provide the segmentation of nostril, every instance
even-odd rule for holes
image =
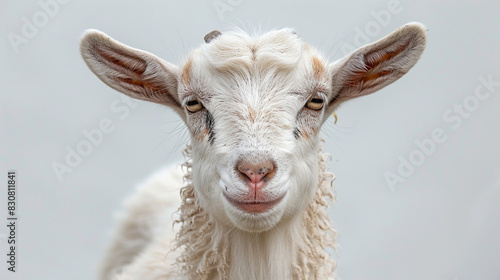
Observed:
[[[253,183],[259,183],[267,175],[273,172],[274,168],[274,164],[271,162],[266,162],[259,164],[251,164],[246,162],[243,162],[239,163],[237,168],[240,174],[245,177]]]

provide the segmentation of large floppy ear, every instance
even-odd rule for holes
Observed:
[[[405,74],[416,64],[425,48],[426,42],[426,30],[424,26],[419,23],[408,23],[393,32],[384,38],[378,41],[360,48],[339,61],[334,63],[330,66],[332,75],[332,94],[329,99],[329,109],[331,111],[344,101],[372,93],[392,83],[397,80]]]
[[[95,30],[89,30],[84,33],[80,43],[80,49],[82,57],[90,69],[105,83],[112,88],[134,98],[153,102],[170,106],[184,118],[184,112],[182,108],[178,97],[177,88],[179,73],[178,67],[164,61],[150,53],[129,47],[111,38],[102,32]]]

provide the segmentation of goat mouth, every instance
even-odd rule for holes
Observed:
[[[245,212],[252,213],[261,213],[265,212],[269,210],[279,203],[281,202],[281,201],[284,197],[286,193],[285,193],[276,199],[267,201],[239,201],[234,199],[230,197],[225,193],[224,194],[225,198],[234,206],[239,209]]]

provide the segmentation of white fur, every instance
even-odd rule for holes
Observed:
[[[325,247],[333,244],[322,235],[330,231],[323,198],[330,195],[325,189],[325,165],[320,149],[319,132],[323,123],[342,102],[373,92],[397,80],[415,64],[425,48],[426,37],[423,25],[412,23],[400,28],[385,38],[359,49],[342,60],[330,64],[311,46],[303,42],[291,29],[280,29],[252,37],[241,31],[225,32],[191,53],[182,67],[169,64],[149,53],[128,47],[95,30],[88,31],[81,40],[82,56],[92,71],[108,85],[132,97],[171,106],[181,117],[191,132],[191,147],[186,150],[188,157],[179,222],[181,227],[176,239],[166,224],[171,220],[162,213],[173,204],[168,198],[171,189],[180,188],[179,174],[171,183],[166,177],[148,183],[133,200],[104,262],[102,279],[109,279],[113,271],[122,271],[118,279],[167,279],[178,278],[201,279],[293,279],[323,279],[333,277],[333,262],[326,257]],[[236,167],[241,161],[258,166],[264,162],[273,162],[275,172],[258,194],[265,202],[284,197],[269,210],[260,213],[246,212],[233,205],[229,200],[247,201],[250,193],[246,182]],[[194,100],[202,104],[204,109],[196,112],[186,111],[187,102]],[[324,106],[318,110],[309,109],[307,105],[311,98],[322,99]],[[141,217],[150,217],[154,226],[143,229]],[[194,224],[211,237],[194,235]],[[172,262],[182,267],[171,267]]]

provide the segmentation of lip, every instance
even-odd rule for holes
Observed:
[[[230,198],[225,192],[224,194],[225,198],[234,206],[241,210],[245,212],[254,213],[262,213],[267,211],[279,203],[284,197],[286,193],[285,193],[276,199],[268,201],[240,201]]]

